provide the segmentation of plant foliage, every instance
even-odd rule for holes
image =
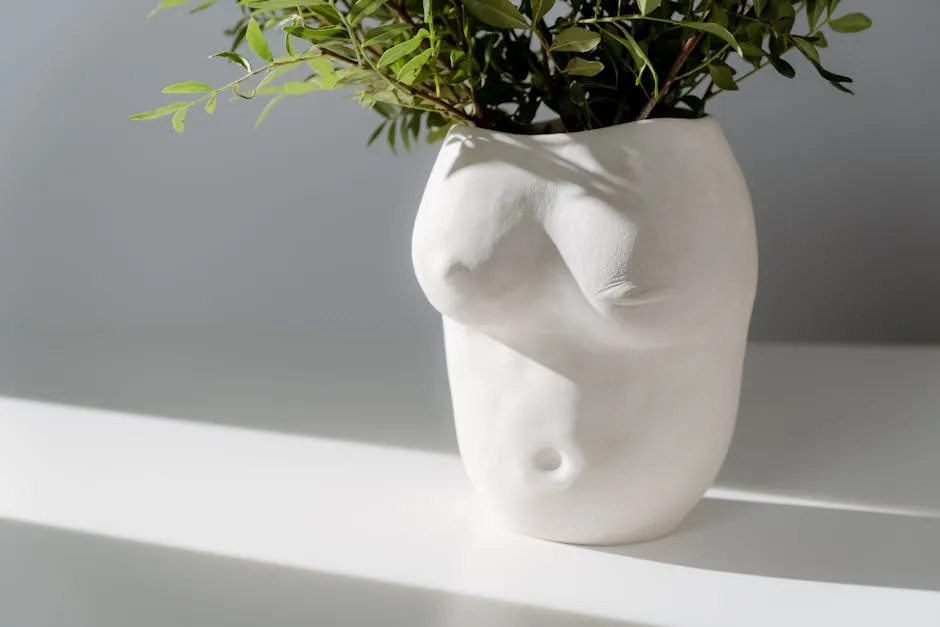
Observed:
[[[282,98],[318,91],[349,87],[363,106],[374,109],[383,119],[368,141],[384,136],[391,146],[408,146],[422,135],[431,142],[441,138],[456,123],[525,134],[554,127],[534,125],[538,115],[550,110],[564,131],[580,131],[653,117],[703,117],[707,103],[721,92],[737,90],[741,82],[766,66],[791,79],[797,72],[785,56],[795,49],[822,78],[846,93],[852,80],[823,67],[820,50],[827,46],[826,32],[855,33],[871,27],[871,20],[861,13],[836,13],[841,0],[567,0],[560,4],[547,0],[237,0],[241,18],[225,33],[232,38],[230,49],[211,55],[240,67],[243,73],[220,88],[192,81],[167,86],[163,93],[196,95],[131,117],[137,120],[171,116],[173,128],[182,133],[187,112],[198,105],[211,115],[219,95],[230,91],[235,98],[270,98],[257,121],[259,125]],[[189,0],[162,0],[151,14],[170,7],[189,4]],[[191,13],[211,7],[217,0],[194,3]],[[285,51],[276,55],[271,45]]]

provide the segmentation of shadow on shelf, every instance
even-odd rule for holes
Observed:
[[[887,513],[892,508],[940,512],[940,493],[937,482],[940,427],[936,414],[940,353],[935,350],[864,347],[835,350],[809,346],[755,346],[749,354],[738,430],[717,485],[769,495],[769,502],[703,501],[676,534],[656,542],[607,550],[611,553],[711,570],[853,584],[940,590],[940,519]],[[108,334],[76,337],[0,338],[0,394],[210,423],[448,453],[456,453],[442,349],[438,343],[400,338],[354,343],[339,339],[246,337],[147,337]],[[817,500],[818,508],[772,502],[783,493]],[[871,511],[847,511],[833,508],[844,502],[871,504]]]
[[[33,332],[17,335],[0,335],[0,395],[78,406],[299,435],[341,439],[412,449],[456,453],[456,446],[440,329],[431,328],[424,337],[381,335],[342,337],[278,333],[171,332],[136,333],[127,331],[81,332]]]
[[[739,502],[705,498],[675,533],[664,538],[646,543],[617,547],[599,547],[590,549],[624,556],[708,570],[802,580],[911,589],[940,590],[940,519],[767,503]]]
[[[5,624],[55,627],[166,627],[170,625],[198,625],[202,627],[256,627],[267,624],[282,627],[482,627],[652,627],[512,603],[324,573],[296,569],[0,520],[0,555],[5,556],[0,571],[0,600]]]

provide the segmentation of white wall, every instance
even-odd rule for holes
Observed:
[[[192,114],[185,135],[175,136],[166,122],[132,123],[126,114],[161,104],[160,87],[181,80],[222,81],[236,70],[205,56],[226,46],[220,31],[232,7],[220,7],[192,17],[176,10],[145,21],[150,2],[63,0],[41,5],[18,4],[7,8],[0,76],[0,334],[37,329],[155,329],[290,330],[436,332],[436,318],[421,297],[410,271],[409,226],[434,154],[430,147],[396,159],[381,147],[364,147],[376,117],[337,94],[317,94],[282,103],[258,132],[251,127],[262,102],[220,102],[215,118]],[[794,82],[768,73],[755,78],[715,107],[750,181],[757,208],[762,257],[761,280],[753,336],[764,339],[940,341],[940,192],[934,181],[940,166],[938,121],[940,42],[933,32],[940,21],[940,5],[934,0],[909,0],[903,3],[845,0],[843,10],[864,10],[877,22],[874,30],[857,36],[832,36],[827,65],[858,80],[855,99],[836,92],[804,66]]]

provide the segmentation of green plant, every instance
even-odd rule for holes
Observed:
[[[703,117],[707,103],[720,92],[736,90],[743,80],[768,66],[789,79],[797,72],[783,56],[795,48],[830,84],[847,93],[851,79],[823,68],[819,50],[827,46],[824,29],[847,34],[868,29],[872,21],[861,13],[834,14],[841,0],[568,0],[558,4],[551,0],[476,0],[239,0],[240,19],[225,33],[233,39],[230,49],[211,56],[235,63],[245,70],[238,78],[218,88],[196,81],[166,86],[167,94],[195,94],[195,99],[176,102],[130,117],[145,120],[171,115],[173,128],[182,133],[187,112],[199,104],[211,115],[218,97],[230,91],[235,98],[271,97],[258,119],[259,125],[277,102],[287,97],[317,91],[351,87],[362,106],[371,107],[384,118],[369,139],[369,144],[384,133],[393,150],[398,142],[407,147],[423,133],[430,142],[442,137],[454,123],[522,133],[550,128],[532,125],[540,111],[551,111],[564,131],[579,131],[653,117]],[[162,0],[152,14],[168,7],[187,4],[190,0]],[[246,46],[261,60],[254,63],[238,51]],[[190,12],[210,8],[217,0],[205,0]],[[270,48],[276,37],[284,53],[275,55]]]

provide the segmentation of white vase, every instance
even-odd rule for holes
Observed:
[[[448,370],[460,452],[468,474],[483,503],[502,525],[525,535],[578,544],[617,544],[652,539],[676,529],[714,480],[730,444],[737,411],[748,327],[756,288],[757,256],[753,214],[745,181],[716,121],[660,119],[571,134],[517,135],[463,127],[450,131],[435,162],[415,223],[412,255],[418,281],[431,304],[443,315]]]

